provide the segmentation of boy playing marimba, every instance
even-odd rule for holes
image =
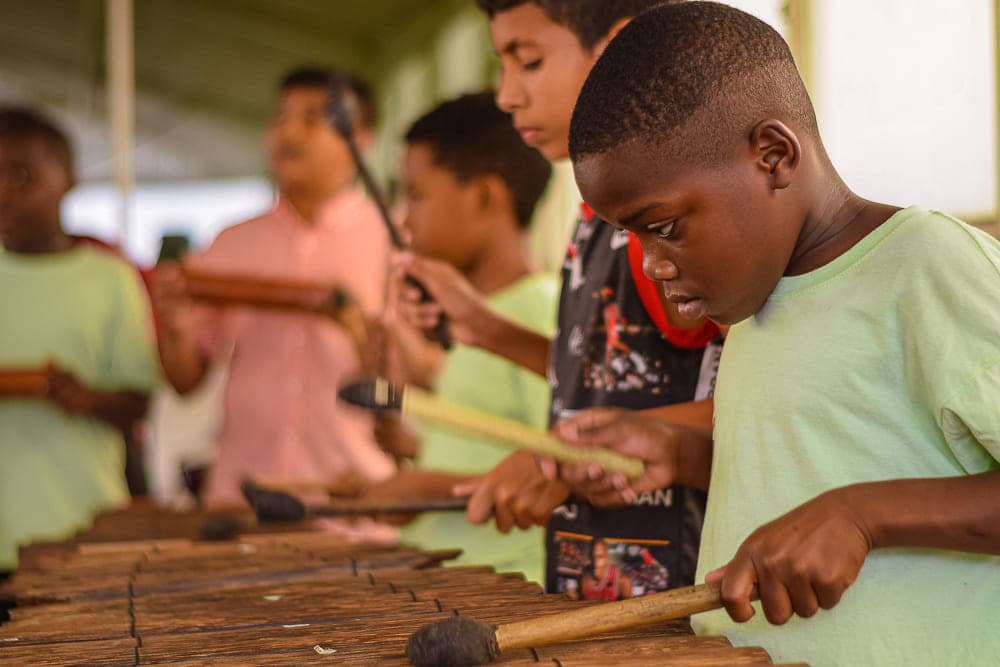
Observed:
[[[658,281],[682,314],[731,324],[718,380],[713,439],[620,413],[590,412],[560,424],[559,433],[582,444],[604,446],[647,459],[645,481],[628,486],[613,474],[590,483],[593,493],[634,492],[675,480],[678,461],[715,446],[698,579],[721,580],[726,610],[694,617],[697,632],[726,635],[737,644],[761,644],[775,659],[804,660],[813,665],[993,665],[1000,653],[993,612],[1000,594],[1000,432],[995,400],[1000,393],[1000,242],[951,217],[916,207],[902,209],[861,199],[844,184],[823,148],[812,106],[785,41],[762,21],[725,5],[697,2],[664,7],[638,17],[611,42],[582,89],[571,126],[570,147],[580,192],[606,220],[639,236],[647,274]],[[756,585],[764,613],[756,615],[749,599]]]
[[[153,331],[145,291],[132,267],[111,254],[76,241],[63,231],[59,205],[74,183],[72,150],[66,136],[49,120],[30,108],[0,108],[0,329],[0,370],[49,367],[36,390],[0,397],[0,571],[14,569],[18,546],[37,540],[63,539],[88,526],[97,513],[127,502],[122,432],[143,416],[157,376]]]

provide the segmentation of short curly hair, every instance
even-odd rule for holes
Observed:
[[[676,2],[681,0],[476,0],[479,7],[491,18],[496,14],[524,4],[534,4],[541,8],[550,19],[567,28],[576,35],[582,46],[590,50],[603,38],[617,22],[624,18],[632,18],[649,9],[668,2]]]
[[[612,41],[589,74],[577,102],[570,127],[570,155],[575,160],[589,154],[600,154],[626,142],[656,147],[669,143],[676,156],[710,161],[765,118],[774,117],[792,125],[794,130],[818,135],[815,113],[786,42],[771,26],[744,12],[715,2],[688,2],[654,9],[635,18]]]
[[[536,205],[543,193],[551,173],[551,164],[535,150],[525,145],[512,123],[510,115],[497,108],[492,91],[465,95],[442,104],[415,121],[406,134],[408,144],[423,144],[429,147],[436,165],[452,173],[460,183],[489,173],[499,176],[511,193],[518,222],[523,228],[529,224]]]
[[[61,163],[69,179],[74,179],[74,156],[72,146],[65,132],[52,120],[36,109],[23,106],[1,106],[0,111],[0,139],[22,139],[37,138],[44,142],[57,160]]]
[[[354,120],[366,129],[373,129],[377,123],[377,111],[375,97],[371,87],[367,82],[351,72],[330,67],[314,66],[308,65],[293,69],[285,74],[279,84],[279,91],[283,92],[295,88],[328,88],[332,79],[337,78],[345,82],[347,87],[353,95],[357,103],[358,117]]]

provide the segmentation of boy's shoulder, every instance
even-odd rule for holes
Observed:
[[[525,276],[502,291],[490,296],[490,303],[493,308],[523,325],[549,333],[554,324],[556,307],[558,301],[559,283],[558,279],[553,273],[537,272]]]
[[[142,292],[143,277],[138,267],[116,252],[96,247],[87,246],[75,249],[82,255],[83,260],[80,264],[84,279],[90,281],[103,281],[106,286],[108,294],[125,294],[134,287]]]
[[[239,263],[250,261],[254,257],[273,249],[273,245],[281,234],[279,226],[279,216],[276,206],[255,216],[235,223],[221,229],[209,245],[201,251],[194,254],[191,258],[200,263],[211,263],[221,262],[227,265],[235,261]]]
[[[253,236],[270,228],[275,223],[276,210],[274,207],[255,216],[229,225],[220,230],[217,234],[213,243],[238,241]]]
[[[943,212],[910,207],[895,214],[902,218],[886,238],[888,248],[904,260],[903,265],[924,273],[938,271],[955,272],[992,270],[1000,276],[1000,241],[985,232]]]

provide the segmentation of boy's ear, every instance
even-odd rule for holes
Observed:
[[[372,149],[374,145],[374,132],[370,129],[362,127],[357,127],[354,131],[354,137],[359,149],[362,153],[366,153]]]
[[[500,214],[505,215],[512,215],[514,207],[509,190],[502,178],[495,174],[488,174],[477,177],[476,184],[478,199],[478,205],[481,211],[491,217],[495,217]]]
[[[613,24],[605,36],[596,43],[593,50],[595,57],[600,57],[607,46],[620,30],[624,28],[629,22],[632,19],[627,17],[618,20],[615,24]]]
[[[786,124],[774,119],[767,119],[757,124],[750,133],[750,148],[754,155],[758,168],[767,173],[772,189],[784,189],[790,185],[793,175],[799,164],[801,156],[801,146],[796,135]]]

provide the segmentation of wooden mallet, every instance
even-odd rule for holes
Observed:
[[[422,499],[391,501],[380,501],[362,498],[354,499],[336,499],[321,505],[307,505],[292,495],[260,486],[246,479],[241,485],[241,491],[254,510],[257,519],[259,523],[300,521],[308,517],[333,516],[364,516],[394,514],[412,514],[426,511],[465,510],[468,503],[468,497],[427,498]]]
[[[53,367],[49,364],[45,366],[29,368],[10,368],[0,369],[0,398],[44,398],[47,393],[49,374]]]
[[[328,122],[346,143],[358,173],[378,211],[393,246],[398,250],[406,250],[407,246],[391,216],[385,195],[366,164],[357,141],[353,119],[359,115],[358,100],[347,80],[342,74],[334,74],[329,80],[327,89],[326,112]],[[442,313],[433,331],[434,338],[447,351],[452,345],[449,323],[446,316]],[[421,283],[411,276],[407,276],[405,281],[418,289],[424,302],[431,301],[431,295]]]
[[[570,611],[494,626],[472,618],[453,616],[425,625],[410,636],[406,646],[406,655],[418,667],[477,665],[492,662],[505,651],[546,645],[681,618],[722,607],[720,582],[674,589],[629,600],[584,606]],[[756,588],[751,599],[757,599]]]
[[[523,449],[564,462],[579,463],[593,461],[609,472],[620,472],[632,479],[642,474],[644,462],[610,450],[574,448],[546,432],[515,421],[480,412],[440,400],[429,393],[413,387],[399,387],[379,379],[347,386],[337,394],[345,402],[373,411],[395,411],[475,436],[486,437],[499,444],[518,449]]]

